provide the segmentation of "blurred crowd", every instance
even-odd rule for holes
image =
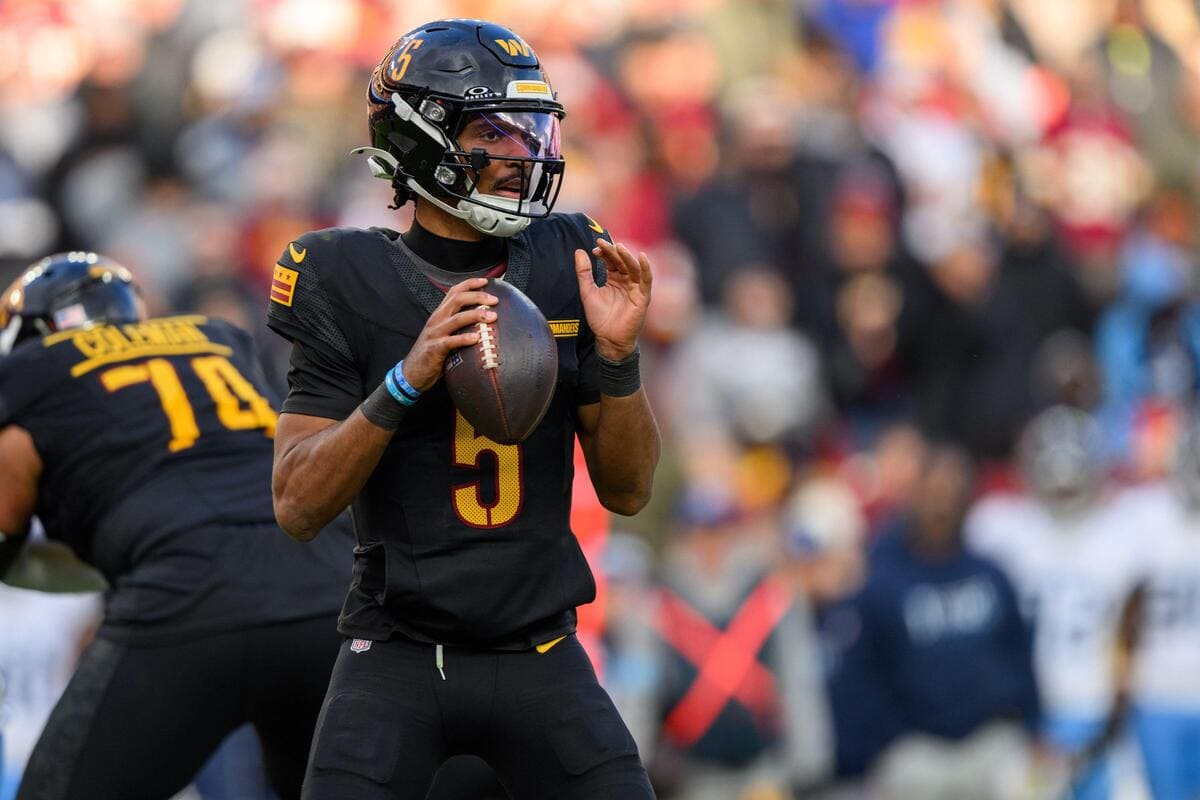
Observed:
[[[154,312],[195,309],[253,330],[270,376],[284,383],[287,344],[264,330],[266,291],[275,258],[301,232],[331,226],[406,228],[411,208],[388,209],[393,192],[348,151],[367,142],[365,76],[399,34],[430,18],[487,17],[515,29],[536,49],[569,113],[563,127],[567,169],[558,210],[586,212],[655,264],[655,297],[642,345],[646,379],[667,446],[652,505],[589,549],[605,582],[604,679],[633,728],[663,798],[811,798],[835,792],[881,798],[1200,797],[1200,472],[1192,419],[1200,376],[1200,293],[1196,228],[1200,198],[1200,3],[1176,0],[5,0],[0,15],[0,286],[46,252],[97,249],[134,270]],[[45,623],[22,633],[8,623],[26,597],[0,593],[0,667],[9,677],[9,767],[33,740],[12,723],[60,681],[79,634],[79,606],[45,606]],[[42,684],[12,678],[33,665]]]

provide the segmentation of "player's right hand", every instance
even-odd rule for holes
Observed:
[[[405,378],[412,387],[421,392],[428,390],[440,379],[445,360],[453,350],[474,345],[480,339],[476,330],[462,331],[480,322],[493,322],[497,315],[490,307],[498,302],[496,297],[480,290],[487,284],[487,278],[471,278],[455,285],[449,290],[441,303],[430,316],[418,338],[404,360],[403,372]]]

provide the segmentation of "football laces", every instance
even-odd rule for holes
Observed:
[[[480,339],[479,344],[483,369],[495,369],[499,366],[494,334],[492,326],[488,322],[480,321],[477,326]]]

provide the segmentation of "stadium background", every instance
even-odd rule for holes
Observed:
[[[644,341],[645,377],[665,435],[666,452],[651,507],[633,520],[618,520],[596,558],[613,587],[605,609],[617,629],[638,613],[628,596],[670,569],[701,528],[719,541],[716,570],[734,570],[731,548],[786,570],[824,548],[866,550],[877,531],[909,505],[925,440],[955,440],[982,461],[980,492],[1020,490],[1013,445],[1029,419],[1053,403],[1087,409],[1104,423],[1099,459],[1122,486],[1163,478],[1194,393],[1200,338],[1181,333],[1176,362],[1149,363],[1133,343],[1189,314],[1196,300],[1196,195],[1200,170],[1200,21],[1193,0],[508,0],[465,2],[412,0],[5,0],[0,18],[0,286],[44,253],[72,248],[102,251],[133,268],[155,313],[187,308],[229,318],[255,332],[270,374],[282,382],[287,349],[263,325],[266,290],[274,258],[300,232],[332,225],[406,227],[410,209],[388,210],[392,192],[348,151],[365,142],[364,77],[399,34],[428,18],[477,16],[512,26],[538,51],[568,111],[564,132],[568,170],[558,210],[585,211],[656,264],[655,300]],[[0,668],[9,676],[7,751],[11,774],[70,665],[93,605],[81,598],[33,598],[7,589],[0,597]],[[801,534],[815,512],[834,532],[814,544]],[[640,678],[610,670],[613,691],[637,694]],[[654,720],[639,720],[641,736],[654,736]]]

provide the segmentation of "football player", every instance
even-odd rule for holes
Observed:
[[[1132,518],[1137,520],[1137,537],[1147,563],[1145,600],[1132,671],[1133,720],[1152,796],[1158,800],[1179,800],[1200,797],[1200,759],[1196,758],[1200,740],[1200,423],[1193,419],[1178,443],[1170,480],[1127,490],[1124,498]]]
[[[513,797],[638,798],[653,796],[633,740],[575,637],[576,607],[594,599],[594,579],[568,523],[577,435],[599,498],[610,511],[632,515],[646,504],[659,451],[658,430],[640,383],[637,345],[650,297],[651,263],[609,240],[602,227],[582,214],[551,214],[564,170],[559,125],[564,113],[533,51],[514,31],[480,20],[449,20],[425,24],[402,37],[373,72],[368,92],[371,147],[363,149],[376,173],[393,183],[397,204],[415,201],[414,222],[407,231],[334,229],[305,234],[286,248],[277,264],[269,306],[269,326],[292,342],[290,388],[276,434],[275,509],[282,526],[298,539],[311,539],[325,521],[352,502],[358,542],[354,576],[340,629],[347,638],[334,669],[305,784],[305,797],[422,798],[439,763],[460,752],[484,757]],[[540,425],[521,444],[500,444],[480,436],[452,404],[440,377],[447,355],[478,340],[463,328],[496,319],[484,278],[499,276],[527,294],[550,322],[559,348],[557,391]]]
[[[335,618],[349,569],[350,524],[342,518],[331,524],[321,547],[306,547],[285,536],[274,521],[269,487],[276,412],[259,372],[249,336],[228,324],[193,315],[147,319],[130,273],[118,264],[94,253],[65,253],[48,257],[25,271],[3,295],[0,322],[0,578],[9,572],[35,513],[51,539],[64,543],[102,574],[109,586],[103,623],[50,717],[24,771],[19,799],[169,798],[185,787],[226,735],[247,721],[258,729],[271,782],[281,797],[298,797],[313,730],[337,650]]]
[[[1077,777],[1075,796],[1080,800],[1102,800],[1111,794],[1114,776],[1109,759],[1100,757],[1122,725],[1124,664],[1114,655],[1128,649],[1129,619],[1143,573],[1141,525],[1126,514],[1126,506],[1105,486],[1100,428],[1086,412],[1059,405],[1043,412],[1026,427],[1019,450],[1029,495],[994,495],[975,504],[968,522],[968,542],[975,551],[994,558],[1012,579],[1034,628],[1034,664],[1043,707],[1045,741],[1074,761],[1091,765]]]

